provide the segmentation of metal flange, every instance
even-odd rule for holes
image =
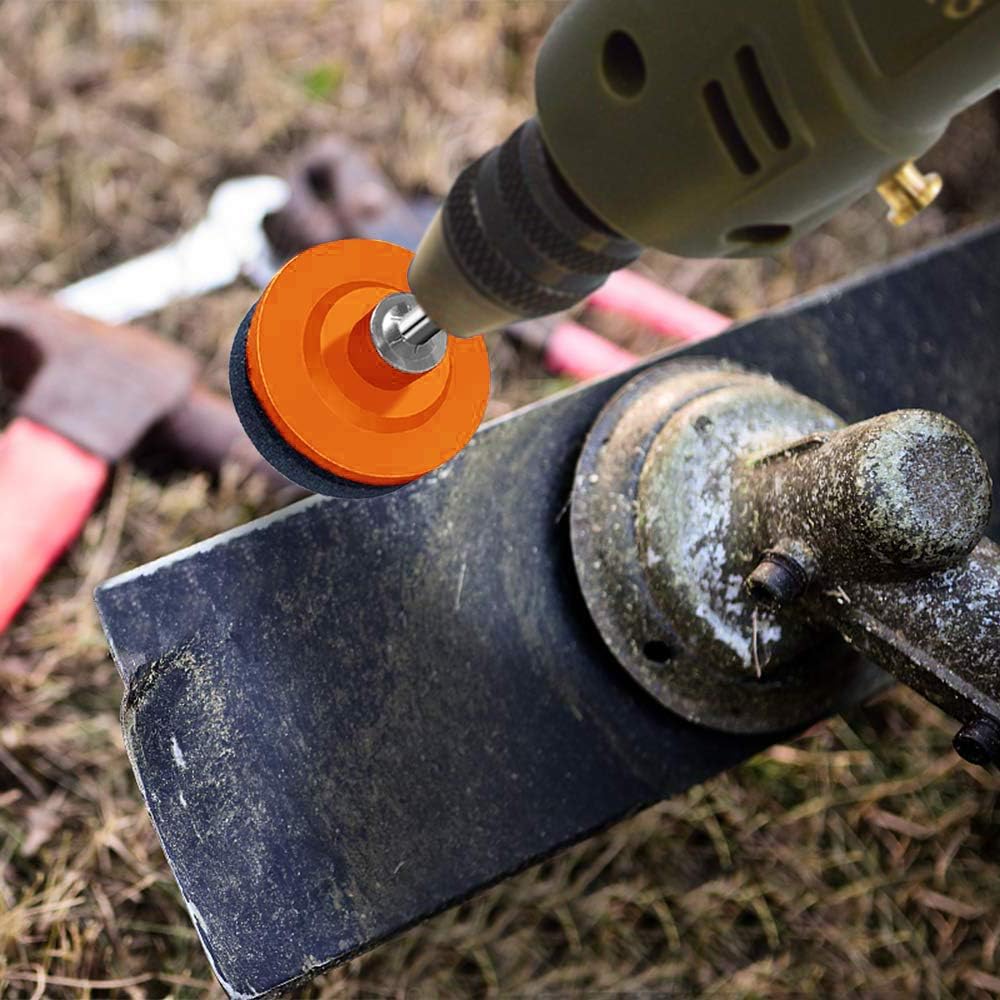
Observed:
[[[756,563],[752,527],[735,513],[734,459],[773,450],[815,434],[825,434],[843,425],[833,412],[771,379],[726,363],[669,362],[638,375],[611,400],[593,426],[579,459],[571,506],[572,544],[577,572],[589,610],[610,650],[635,680],[663,705],[692,721],[730,732],[768,732],[800,726],[818,717],[863,676],[860,658],[842,647],[822,641],[826,634],[792,613],[758,604],[745,587],[745,579]]]

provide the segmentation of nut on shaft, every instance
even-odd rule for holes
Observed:
[[[942,414],[904,409],[832,432],[799,440],[749,463],[740,485],[742,504],[755,528],[755,548],[765,554],[746,580],[751,595],[773,604],[794,604],[803,618],[818,627],[833,627],[855,648],[967,724],[956,739],[956,749],[968,760],[983,764],[1000,758],[1000,610],[1000,548],[982,537],[991,513],[992,482],[982,454],[965,431]],[[811,585],[802,587],[797,570],[807,573]]]
[[[963,725],[954,738],[953,744],[956,751],[964,760],[979,766],[996,765],[1000,760],[1000,724],[993,718],[983,716]]]

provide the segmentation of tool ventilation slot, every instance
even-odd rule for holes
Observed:
[[[751,175],[760,171],[760,163],[743,134],[733,112],[722,85],[718,80],[713,80],[705,86],[703,93],[705,103],[718,135],[738,170],[745,175]]]
[[[751,46],[742,46],[736,54],[736,64],[745,89],[755,113],[771,144],[777,150],[785,150],[790,146],[792,137],[789,129],[768,86],[755,51]]]
[[[774,246],[781,243],[790,236],[792,231],[790,226],[783,224],[758,224],[741,227],[733,230],[726,235],[729,242],[740,243],[760,247]]]

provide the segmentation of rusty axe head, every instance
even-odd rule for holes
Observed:
[[[45,426],[93,454],[113,463],[128,453],[155,423],[179,406],[192,389],[197,365],[185,350],[138,328],[112,326],[66,311],[42,299],[18,294],[0,296],[0,377],[19,394],[15,404],[15,412]]]
[[[311,146],[295,164],[289,177],[290,192],[287,205],[263,218],[263,228],[273,249],[281,256],[290,257],[312,246],[347,238],[377,239],[414,249],[422,237],[436,206],[431,205],[423,212],[419,203],[411,203],[400,194],[386,176],[360,148],[342,137],[330,137]]]

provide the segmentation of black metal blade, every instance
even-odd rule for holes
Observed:
[[[129,752],[164,848],[219,977],[232,995],[258,997],[349,957],[411,924],[665,796],[694,785],[751,755],[769,741],[721,735],[683,722],[647,699],[605,650],[579,594],[569,550],[567,508],[577,454],[590,423],[627,374],[567,393],[484,428],[460,457],[436,474],[396,494],[366,501],[312,500],[106,583],[97,594],[100,612],[126,687],[123,722]],[[1000,229],[993,229],[740,328],[686,353],[723,356],[766,370],[853,420],[897,407],[924,406],[946,412],[971,432],[996,471],[1000,462]],[[872,689],[885,681],[872,670]]]

